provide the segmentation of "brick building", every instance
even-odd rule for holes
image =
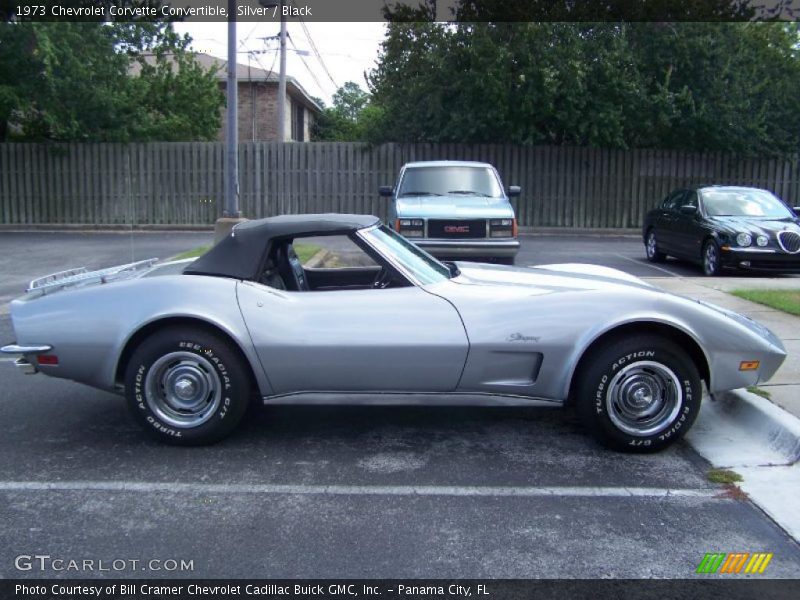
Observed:
[[[277,141],[277,121],[278,73],[243,64],[237,62],[238,100],[238,133],[240,142],[256,141]],[[294,78],[287,75],[285,114],[285,141],[310,141],[310,131],[315,119],[321,113],[321,108]],[[194,58],[205,69],[216,68],[216,76],[221,90],[226,94],[227,80],[227,61],[203,53],[195,53]],[[225,118],[223,109],[222,125],[218,135],[220,141],[225,141]],[[133,75],[139,69],[133,68]]]

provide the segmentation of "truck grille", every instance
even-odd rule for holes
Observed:
[[[432,219],[428,221],[428,238],[456,239],[469,238],[486,238],[486,220],[444,220]]]
[[[781,231],[778,235],[778,240],[782,248],[788,253],[795,254],[800,252],[800,235],[791,231]]]

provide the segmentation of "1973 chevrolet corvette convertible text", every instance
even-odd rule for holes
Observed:
[[[149,433],[166,442],[189,445],[219,441],[236,427],[253,396],[267,403],[407,403],[548,406],[574,405],[589,429],[607,446],[635,451],[656,451],[672,443],[689,429],[698,413],[704,382],[710,394],[764,382],[773,375],[786,357],[781,341],[765,327],[736,313],[668,293],[623,272],[593,265],[566,264],[521,268],[483,264],[439,262],[370,215],[286,215],[245,222],[198,260],[157,264],[152,260],[94,272],[76,269],[33,280],[27,293],[10,304],[16,343],[1,350],[21,356],[16,363],[24,370],[69,379],[125,395],[132,414]],[[369,266],[333,268],[303,266],[292,244],[309,236],[342,236],[375,261]]]

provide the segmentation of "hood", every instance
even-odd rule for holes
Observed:
[[[596,265],[572,263],[562,264],[540,265],[533,267],[514,267],[490,264],[458,262],[457,266],[461,275],[450,281],[466,285],[496,285],[520,286],[538,289],[545,293],[561,290],[580,290],[601,289],[616,286],[643,288],[653,291],[663,291],[636,277],[619,270]]]
[[[401,218],[461,218],[465,219],[478,218],[514,218],[514,210],[506,197],[494,198],[481,196],[463,195],[447,195],[445,196],[413,196],[397,198],[396,203],[397,216]]]
[[[713,223],[721,230],[733,235],[740,233],[748,233],[754,236],[763,234],[767,235],[772,234],[771,238],[778,232],[785,230],[789,230],[794,231],[800,234],[800,226],[798,223],[800,219],[790,217],[782,218],[766,218],[742,216],[711,216],[707,219]]]

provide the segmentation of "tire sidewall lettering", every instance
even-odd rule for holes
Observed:
[[[664,442],[678,435],[687,423],[695,401],[695,391],[690,380],[674,362],[663,356],[663,352],[657,349],[649,349],[645,348],[632,351],[621,354],[610,363],[593,386],[594,393],[591,399],[595,414],[610,428],[614,430],[618,436],[622,436],[625,444],[632,447],[650,447],[654,441]],[[683,395],[679,415],[664,429],[649,436],[638,437],[619,431],[613,424],[608,415],[606,406],[608,387],[610,381],[621,368],[634,364],[640,361],[651,361],[660,363],[668,368],[677,375],[681,383]]]
[[[205,358],[212,364],[218,375],[223,386],[223,397],[214,417],[221,420],[227,416],[233,404],[233,399],[230,393],[233,387],[233,381],[223,360],[215,353],[213,349],[190,340],[183,340],[176,344],[178,349],[194,353]],[[161,434],[181,439],[184,430],[164,423],[150,410],[145,397],[144,384],[149,368],[159,357],[155,356],[145,362],[141,362],[137,367],[134,382],[134,394],[135,406],[144,413],[145,422]],[[165,348],[157,354],[162,355],[172,350]],[[186,428],[187,431],[195,428]]]

